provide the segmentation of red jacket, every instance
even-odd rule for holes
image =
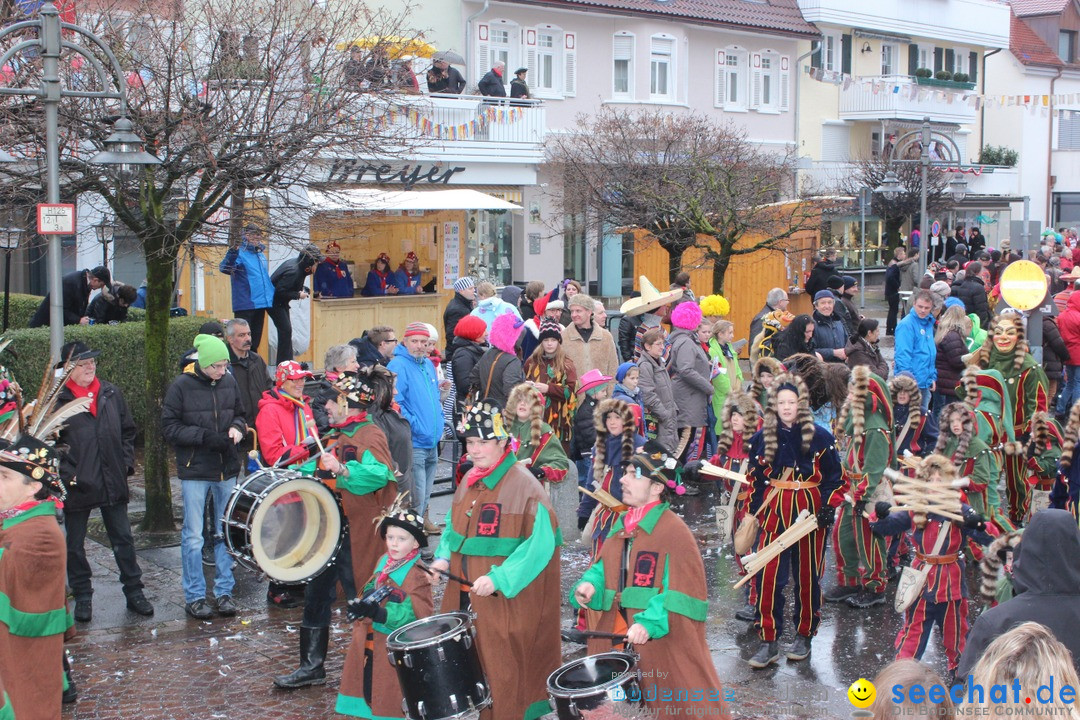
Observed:
[[[1066,308],[1058,317],[1058,328],[1069,353],[1069,365],[1080,365],[1080,292],[1074,292],[1069,297],[1066,303]]]
[[[292,459],[290,464],[305,459],[308,455],[308,448],[304,446],[303,441],[310,433],[297,433],[298,411],[302,413],[306,424],[313,425],[314,420],[310,406],[310,398],[304,396],[302,405],[280,394],[276,388],[264,392],[259,402],[258,412],[255,423],[260,451],[266,464],[271,465],[283,456]]]

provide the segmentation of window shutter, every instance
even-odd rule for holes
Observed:
[[[751,70],[752,74],[750,106],[753,110],[760,107],[762,90],[762,80],[761,55],[757,53],[752,55]]]
[[[944,69],[952,73],[955,63],[955,51],[952,49],[946,49],[944,56]]]
[[[788,56],[784,56],[779,59],[780,66],[779,81],[780,102],[779,105],[781,112],[789,110],[790,80],[790,65]]]
[[[473,82],[478,83],[482,76],[490,67],[490,41],[489,26],[486,24],[478,24],[477,29],[476,64],[473,74],[474,78]]]
[[[852,69],[852,36],[848,34],[841,35],[841,71],[845,74],[850,74]]]
[[[815,42],[817,47],[816,51],[812,53],[810,59],[812,68],[819,68],[823,67],[823,58],[825,50],[825,46],[826,38],[823,36],[820,40]]]
[[[528,70],[527,78],[538,78],[537,43],[537,33],[535,29],[531,28],[525,28],[522,30],[523,36],[523,44],[525,47],[525,66]]]
[[[616,35],[614,38],[614,44],[613,46],[615,59],[632,59],[634,42],[634,37],[631,35]]]
[[[915,44],[910,44],[908,48],[909,49],[908,56],[908,75],[914,76],[917,69],[918,69],[919,55],[919,47]]]
[[[564,33],[564,73],[565,77],[563,91],[564,89],[564,95],[569,97],[576,95],[576,35],[573,33]]]
[[[979,56],[978,52],[973,51],[969,53],[969,82],[977,82],[978,78],[978,74]]]
[[[715,92],[714,107],[723,107],[726,100],[725,88],[726,72],[726,52],[722,50],[716,50],[716,61],[714,70],[715,76]]]
[[[934,50],[934,67],[933,69],[935,73],[944,69],[944,52],[943,48],[935,47]]]

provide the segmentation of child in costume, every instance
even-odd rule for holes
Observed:
[[[507,403],[507,416],[512,419],[508,428],[516,443],[515,455],[547,489],[550,482],[562,482],[569,468],[569,461],[558,438],[551,427],[541,419],[544,409],[544,395],[530,384],[524,383],[515,387],[510,393]]]
[[[728,320],[719,320],[711,327],[711,336],[708,343],[708,351],[713,364],[713,375],[712,379],[713,391],[711,402],[716,421],[714,427],[714,433],[718,436],[723,430],[722,418],[724,405],[728,394],[734,391],[741,390],[743,382],[743,375],[739,364],[738,353],[734,345],[734,324]]]
[[[385,542],[387,551],[377,562],[374,576],[364,586],[361,596],[348,601],[348,618],[354,621],[352,640],[346,656],[341,685],[335,709],[337,713],[360,718],[402,718],[402,693],[393,665],[387,662],[386,638],[390,633],[415,620],[430,616],[433,612],[433,602],[429,574],[418,565],[420,550],[428,545],[423,526],[423,516],[401,506],[406,496],[400,494],[394,504],[379,521],[378,533]],[[384,601],[375,601],[370,594],[389,590],[389,594]],[[374,650],[366,649],[370,643]]]
[[[1000,471],[995,455],[974,432],[974,417],[965,403],[949,403],[941,412],[941,432],[935,452],[948,458],[954,463],[960,476],[968,478],[970,483],[965,489],[967,500],[977,513],[993,522],[995,515],[988,492],[989,487],[998,483],[1000,476]],[[981,560],[981,551],[974,547],[977,556]]]
[[[761,358],[754,363],[752,370],[752,379],[750,391],[752,397],[758,405],[759,416],[768,404],[768,392],[776,376],[786,371],[784,366],[777,358],[765,356]]]
[[[875,532],[890,536],[913,528],[916,554],[913,569],[930,568],[920,596],[905,611],[905,622],[896,639],[897,659],[912,658],[921,660],[934,624],[940,624],[950,677],[955,673],[965,646],[968,629],[968,594],[964,577],[964,563],[959,552],[967,539],[986,545],[993,539],[985,532],[986,519],[966,503],[960,502],[960,515],[965,519],[959,525],[938,514],[912,513],[893,510],[888,502],[880,501],[875,506],[876,521],[872,525]],[[959,478],[952,460],[944,455],[932,454],[923,460],[915,477],[930,483],[948,485]],[[947,535],[939,546],[938,539],[943,532]],[[956,403],[943,409],[943,414]]]
[[[903,371],[896,374],[889,383],[893,406],[894,416],[893,434],[897,466],[900,459],[905,456],[924,457],[931,453],[936,445],[939,433],[938,421],[931,412],[921,412],[921,391],[915,378],[910,372]],[[914,472],[906,467],[901,467],[905,473]]]
[[[596,443],[593,454],[592,482],[588,489],[603,489],[621,503],[621,486],[618,481],[636,449],[646,444],[644,438],[636,434],[633,415],[628,405],[621,400],[609,399],[600,402],[594,416]],[[619,515],[619,511],[599,504],[587,495],[583,495],[579,509],[579,518],[586,509],[592,521],[592,544],[593,558],[597,557],[604,541]]]
[[[1025,522],[1029,522],[1032,515],[1041,510],[1050,507],[1050,501],[1057,475],[1058,465],[1064,443],[1063,431],[1057,421],[1046,412],[1040,411],[1033,414],[1031,419],[1026,457],[1031,499],[1028,514],[1025,518]]]
[[[961,383],[957,390],[958,396],[964,394],[964,403],[973,413],[975,434],[990,448],[997,463],[999,475],[1008,457],[1023,455],[1024,445],[1017,441],[1011,422],[1003,419],[1013,417],[1011,400],[1004,377],[996,370],[980,370],[975,367],[968,367],[961,376]],[[1011,532],[1015,528],[1001,500],[998,481],[987,484],[985,494],[989,518],[994,526],[1006,532]]]
[[[562,347],[561,326],[554,320],[536,318],[539,323],[538,335],[539,341],[532,354],[526,357],[523,369],[525,379],[544,395],[544,420],[557,434],[565,449],[569,449],[575,415],[578,378],[574,363],[566,355]]]
[[[607,393],[607,383],[612,379],[596,371],[587,381],[584,377],[578,385],[578,398],[573,431],[570,446],[569,458],[574,461],[578,472],[578,487],[591,487],[593,460],[593,452],[596,441],[595,421],[594,416],[599,403]],[[584,530],[594,506],[584,504],[584,496],[578,508],[578,530]]]
[[[1074,462],[1077,442],[1080,437],[1080,400],[1072,406],[1064,431],[1058,466],[1057,476],[1050,497],[1051,507],[1070,511],[1074,517],[1080,519],[1080,471],[1080,463]]]
[[[612,397],[626,402],[634,415],[636,432],[640,435],[645,436],[644,413],[645,413],[642,396],[642,392],[639,387],[640,369],[634,362],[623,362],[617,369],[615,376],[616,383],[613,390]]]

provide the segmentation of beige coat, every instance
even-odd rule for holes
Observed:
[[[588,343],[584,342],[576,326],[570,323],[562,332],[563,348],[566,355],[573,363],[579,379],[592,369],[597,369],[605,376],[614,377],[619,364],[616,346],[612,335],[605,329],[595,326]]]

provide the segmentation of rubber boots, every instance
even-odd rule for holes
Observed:
[[[306,686],[325,684],[326,680],[324,665],[328,647],[329,627],[310,627],[300,626],[300,667],[292,673],[274,678],[274,685],[283,689],[293,689]]]

